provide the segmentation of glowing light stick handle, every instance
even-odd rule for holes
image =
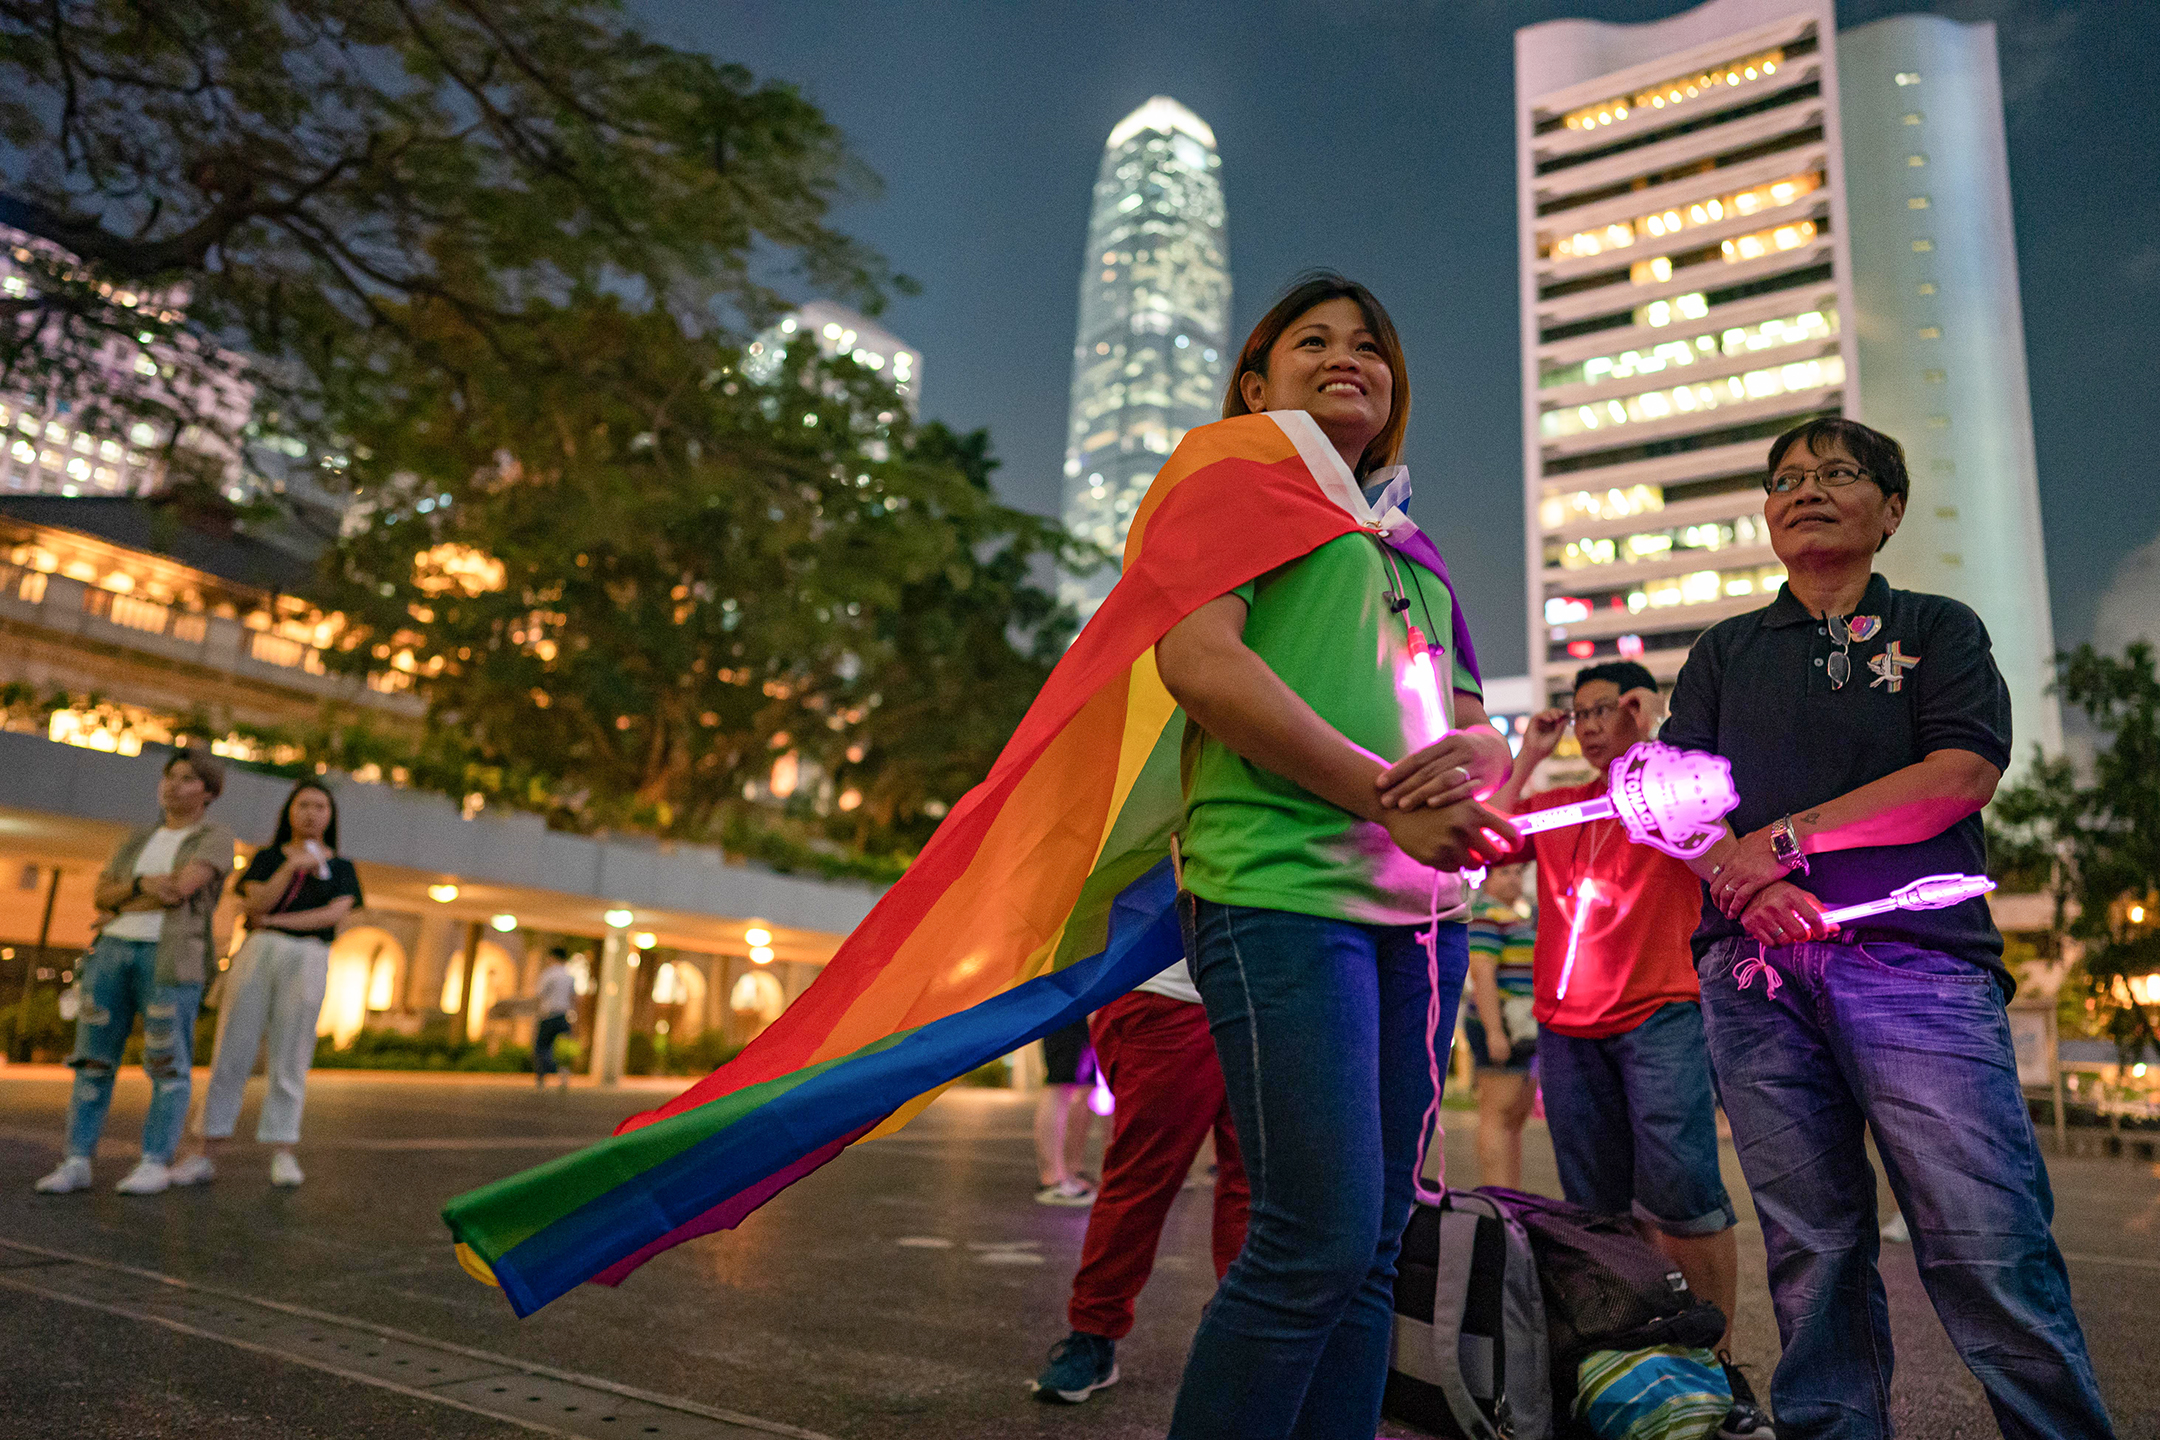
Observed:
[[[1987,893],[1996,888],[1995,882],[1986,876],[1952,873],[1925,877],[1900,888],[1882,899],[1835,908],[1824,912],[1824,919],[1840,924],[1853,920],[1900,910],[1942,909]]]
[[[1527,835],[1610,817],[1616,813],[1614,805],[1607,796],[1511,817],[1511,822],[1519,833]]]

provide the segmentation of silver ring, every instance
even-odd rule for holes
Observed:
[[[1714,865],[1712,874],[1714,878],[1721,873],[1724,867],[1722,864]]]

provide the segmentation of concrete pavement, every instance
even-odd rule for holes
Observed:
[[[1162,1434],[1190,1331],[1212,1287],[1204,1189],[1179,1200],[1135,1332],[1119,1349],[1125,1382],[1076,1410],[1038,1406],[1024,1388],[1064,1329],[1063,1304],[1086,1213],[1034,1206],[1028,1101],[999,1091],[954,1090],[901,1135],[850,1152],[727,1235],[695,1241],[653,1262],[617,1291],[588,1286],[524,1322],[456,1266],[436,1211],[447,1196],[563,1152],[677,1086],[539,1093],[515,1078],[318,1074],[311,1083],[301,1189],[269,1187],[266,1150],[243,1146],[212,1186],[136,1200],[109,1191],[130,1164],[148,1090],[138,1072],[121,1081],[94,1192],[46,1198],[28,1188],[57,1158],[66,1073],[18,1066],[0,1072],[0,1434],[402,1436],[625,1433],[663,1440],[789,1433],[845,1440],[1049,1436],[1125,1440]],[[2160,1282],[2160,1175],[2124,1161],[2057,1160],[2058,1227],[2101,1378],[2123,1437],[2160,1435],[2160,1365],[2148,1340],[2148,1297]],[[1901,1435],[1927,1440],[1995,1435],[1984,1401],[1934,1321],[1907,1250],[1893,1248],[1884,1262],[1901,1362],[1894,1397]],[[1765,1380],[1777,1346],[1765,1296],[1761,1245],[1728,1151],[1728,1182],[1743,1210],[1740,1350]],[[1450,1165],[1460,1181],[1475,1176],[1468,1116],[1451,1115]],[[1548,1145],[1532,1127],[1528,1187],[1556,1193]]]

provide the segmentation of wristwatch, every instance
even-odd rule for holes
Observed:
[[[1769,828],[1769,838],[1775,858],[1790,871],[1797,870],[1804,875],[1809,873],[1809,863],[1800,846],[1798,838],[1793,828],[1792,817],[1788,814],[1774,822]]]

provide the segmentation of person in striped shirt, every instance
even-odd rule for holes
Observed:
[[[1473,905],[1468,932],[1471,1004],[1464,1018],[1465,1038],[1475,1062],[1479,1125],[1477,1135],[1480,1183],[1515,1188],[1521,1187],[1523,1130],[1535,1097],[1532,1064],[1537,1051],[1537,1029],[1533,1014],[1532,960],[1537,926],[1535,903],[1525,896],[1523,863],[1494,867]]]

